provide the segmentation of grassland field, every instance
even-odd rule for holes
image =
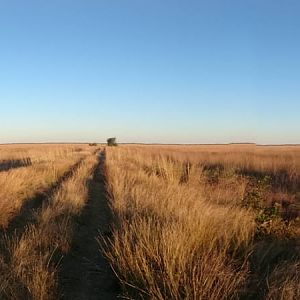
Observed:
[[[108,147],[104,145],[70,144],[13,144],[0,146],[0,299],[32,299],[36,300],[69,299],[189,299],[194,300],[239,299],[300,300],[300,146],[259,146],[252,144],[210,145],[120,145],[116,147]]]

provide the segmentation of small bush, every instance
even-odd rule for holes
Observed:
[[[107,141],[107,145],[110,146],[117,146],[116,138],[114,137],[112,138],[108,138]]]

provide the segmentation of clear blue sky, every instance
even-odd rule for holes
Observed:
[[[300,2],[296,0],[235,0],[184,1],[180,0],[48,0],[0,0],[0,142],[83,141],[103,141],[110,136],[116,136],[122,142],[220,143],[245,141],[263,143],[300,143]]]

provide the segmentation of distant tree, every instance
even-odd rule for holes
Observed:
[[[108,138],[107,141],[107,145],[110,146],[117,146],[116,138],[114,137],[110,138]]]
[[[97,143],[89,143],[89,146],[97,146]]]

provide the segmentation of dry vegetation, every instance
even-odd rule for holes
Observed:
[[[1,243],[0,268],[0,299],[57,299],[59,292],[57,288],[57,265],[65,252],[69,252],[70,244],[72,239],[73,221],[74,216],[78,215],[85,204],[87,200],[87,187],[88,181],[92,174],[98,160],[94,153],[96,149],[80,148],[75,148],[61,149],[57,152],[53,149],[54,152],[50,151],[50,155],[41,155],[41,160],[46,163],[41,166],[34,166],[27,167],[23,170],[5,171],[8,172],[18,172],[27,174],[27,181],[25,175],[21,178],[24,182],[24,189],[32,195],[35,191],[29,191],[30,185],[32,178],[28,174],[32,174],[34,180],[37,177],[33,170],[29,172],[26,168],[36,168],[35,170],[42,169],[42,174],[51,178],[52,181],[57,180],[58,176],[52,176],[52,169],[62,163],[61,168],[66,169],[75,162],[81,159],[80,163],[75,168],[71,168],[71,172],[44,202],[42,207],[36,211],[34,221],[29,224],[24,224],[24,228],[20,234],[12,234],[2,231],[3,235]],[[6,189],[7,193],[5,196],[19,204],[22,198],[17,198],[18,193],[15,193],[16,186],[10,190]],[[35,190],[46,184],[44,178],[40,181],[31,186]],[[14,199],[9,192],[14,193]]]
[[[130,146],[107,150],[106,168],[107,176],[107,185],[116,221],[112,238],[108,240],[109,248],[106,253],[126,292],[134,298],[167,299],[300,299],[299,242],[299,185],[300,151],[299,147],[257,147],[253,145],[230,145],[223,146]]]
[[[110,263],[121,285],[123,296],[130,299],[269,299],[300,299],[300,233],[299,229],[300,179],[300,146],[267,147],[250,145],[204,146],[158,146],[126,145],[117,147],[107,147],[105,161],[106,189],[114,219],[111,231],[107,230],[108,222],[105,217],[100,223],[104,231],[99,237],[99,245]],[[75,233],[80,226],[85,228],[82,232],[93,229],[86,241],[96,238],[98,225],[89,227],[79,221],[90,219],[90,223],[95,223],[95,215],[85,214],[85,218],[80,218],[91,196],[100,202],[98,213],[104,206],[102,175],[96,180],[93,174],[102,167],[99,158],[100,148],[93,145],[0,145],[0,299],[21,299],[48,300],[64,298],[64,281],[59,278],[66,255],[72,261]],[[89,287],[97,287],[97,283],[87,284],[77,299],[102,299],[98,290]],[[75,273],[82,270],[90,272],[88,267],[67,266],[67,270]],[[102,282],[108,282],[103,261],[96,272],[102,272]],[[91,248],[82,246],[79,253],[95,256]],[[110,299],[116,299],[117,292],[111,293],[106,290],[101,295],[110,295]],[[96,267],[93,259],[88,262],[93,262],[93,271]],[[90,212],[96,206],[90,206]]]
[[[45,145],[35,146],[25,145],[17,147],[9,146],[0,146],[0,200],[0,227],[6,227],[13,216],[17,215],[25,201],[30,199],[38,193],[42,193],[58,180],[68,169],[82,158],[85,154],[84,147],[72,146],[61,146],[55,145],[51,146]]]

